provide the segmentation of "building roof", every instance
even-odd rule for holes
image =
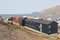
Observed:
[[[26,19],[27,21],[31,21],[44,24],[50,24],[52,22],[56,22],[54,21],[49,21],[45,20],[33,19]]]
[[[27,18],[28,17],[23,18],[25,17],[20,17],[20,20],[23,20]]]

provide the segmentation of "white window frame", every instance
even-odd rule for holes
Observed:
[[[39,27],[41,32],[42,32],[42,25],[41,23]]]
[[[50,32],[51,25],[49,25],[49,26],[49,34],[51,31]]]

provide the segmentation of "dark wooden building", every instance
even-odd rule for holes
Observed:
[[[25,26],[25,22],[26,18],[21,17],[18,19],[20,19],[19,23],[21,26]]]
[[[22,19],[23,23],[26,23],[24,25],[28,27],[36,30],[40,32],[42,32],[48,34],[53,34],[58,32],[58,23],[57,23],[54,21],[41,20],[35,19],[26,19],[24,22]]]

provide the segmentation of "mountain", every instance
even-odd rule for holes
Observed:
[[[32,13],[44,14],[60,14],[60,5],[55,7],[49,8],[40,12],[34,12]]]

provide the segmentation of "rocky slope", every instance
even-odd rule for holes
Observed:
[[[55,7],[49,8],[40,12],[34,12],[32,13],[44,14],[60,14],[60,5]]]
[[[11,26],[3,25],[0,24],[0,40],[51,40],[49,39],[37,36],[33,34],[26,32],[22,30],[17,29],[15,26]]]

